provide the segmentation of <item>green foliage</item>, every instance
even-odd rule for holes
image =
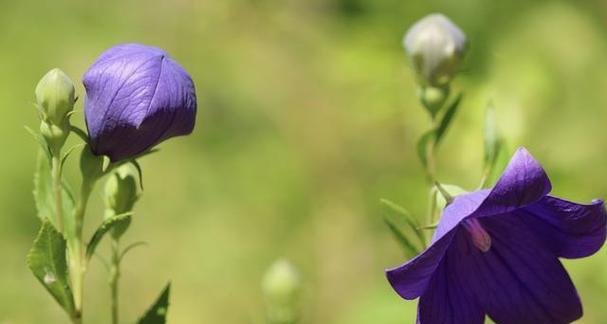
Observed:
[[[86,252],[87,259],[90,259],[94,253],[97,246],[102,239],[106,233],[114,228],[126,228],[130,224],[132,212],[116,215],[106,219],[102,223],[95,232],[87,245]]]
[[[28,266],[39,281],[71,317],[75,312],[72,292],[68,285],[68,279],[66,257],[66,242],[62,235],[55,229],[51,223],[47,221],[43,221],[42,226],[27,257]]]
[[[141,324],[162,324],[166,323],[166,318],[168,310],[169,304],[170,287],[171,283],[168,283],[158,298],[155,302],[142,318],[136,323]]]
[[[431,146],[438,146],[450,125],[460,105],[463,95],[459,94],[449,105],[445,111],[436,127],[424,133],[417,142],[417,155],[425,168],[428,164],[428,151]]]
[[[381,202],[385,207],[384,221],[397,241],[404,251],[407,257],[412,257],[420,253],[425,248],[424,244],[425,240],[418,221],[405,209],[399,205],[391,201],[382,198]]]
[[[53,196],[51,169],[50,161],[46,157],[42,150],[38,155],[35,175],[34,176],[34,188],[33,193],[38,217],[43,221],[47,220],[54,226],[58,225],[55,213],[55,200]],[[73,222],[73,217],[71,217],[75,204],[73,195],[66,183],[63,183],[63,193],[62,198],[64,220],[64,224],[69,225],[65,227],[70,229]],[[70,235],[66,231],[65,236]]]

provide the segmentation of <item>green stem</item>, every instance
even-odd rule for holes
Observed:
[[[84,275],[86,271],[86,259],[84,253],[85,250],[83,240],[83,222],[87,204],[95,182],[84,178],[81,187],[81,195],[74,212],[74,222],[73,235],[67,236],[72,238],[68,241],[69,264],[69,271],[72,287],[76,312],[74,323],[81,323],[82,312],[83,290]]]
[[[55,210],[56,222],[57,230],[61,233],[63,233],[63,215],[62,192],[63,191],[62,184],[62,178],[61,161],[60,152],[55,152],[58,154],[53,154],[51,161],[51,168],[53,192],[55,205]]]
[[[109,282],[111,293],[111,304],[112,324],[119,324],[119,288],[120,266],[120,257],[119,240],[112,238],[112,256],[110,268],[110,275]]]

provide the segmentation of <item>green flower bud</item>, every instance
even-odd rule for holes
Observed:
[[[95,155],[88,144],[83,149],[81,154],[80,161],[80,167],[83,179],[85,179],[91,183],[103,176],[104,172],[103,168],[104,164],[104,156],[100,155]]]
[[[110,210],[115,214],[122,214],[131,211],[139,197],[137,179],[137,174],[130,165],[124,164],[117,169],[108,179],[105,186],[105,200],[106,208]]]
[[[441,87],[437,87],[425,86],[420,88],[420,92],[419,93],[421,101],[425,108],[430,112],[432,116],[436,115],[444,105],[449,95],[449,86]]]
[[[43,115],[43,120],[54,125],[62,125],[64,120],[68,117],[68,113],[72,111],[75,103],[75,91],[73,82],[64,72],[57,68],[51,70],[45,75],[42,78],[36,86],[35,93],[37,103]]]
[[[295,323],[299,317],[298,308],[298,303],[301,287],[301,281],[300,276],[296,268],[289,262],[285,260],[278,260],[268,270],[265,275],[262,282],[262,289],[264,294],[267,310],[267,314],[269,322],[275,324],[284,324]]]
[[[458,27],[445,16],[441,14],[431,14],[416,22],[407,32],[404,39],[404,46],[407,53],[412,60],[413,67],[423,83],[436,87],[441,87],[447,85],[457,73],[464,56],[466,47],[466,36]]]

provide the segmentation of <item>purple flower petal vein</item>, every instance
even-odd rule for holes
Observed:
[[[86,90],[85,107],[86,122],[89,133],[91,147],[95,153],[109,156],[113,162],[133,157],[169,138],[191,133],[194,127],[196,112],[196,96],[193,81],[188,73],[164,51],[158,48],[136,44],[126,44],[113,47],[102,54],[88,70],[82,79]]]

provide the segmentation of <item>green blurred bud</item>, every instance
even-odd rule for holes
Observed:
[[[81,154],[80,161],[80,167],[83,179],[91,183],[102,177],[104,173],[103,169],[104,163],[104,156],[100,155],[95,155],[92,151],[88,143],[83,149]]]
[[[68,115],[73,109],[75,101],[75,90],[73,82],[64,72],[57,68],[49,71],[38,83],[35,90],[36,101],[43,114],[43,119],[50,124],[57,125],[62,125],[64,120],[68,117]]]
[[[412,60],[413,67],[423,83],[436,87],[441,87],[447,85],[457,73],[464,56],[467,42],[465,34],[452,22],[444,15],[436,13],[428,15],[414,24],[407,32],[404,39],[404,46],[407,53]]]
[[[116,170],[108,179],[105,186],[105,202],[106,208],[105,217],[108,218],[124,213],[131,212],[135,204],[139,197],[137,181],[137,173],[130,164],[124,164],[116,169]],[[123,222],[113,227],[110,234],[117,240],[121,237],[128,228],[130,224],[130,217],[127,222]]]
[[[117,169],[108,179],[105,186],[105,198],[106,208],[112,210],[116,215],[125,213],[131,211],[139,197],[137,181],[137,174],[130,165],[124,164]]]
[[[298,306],[298,302],[301,289],[301,281],[300,276],[296,268],[289,262],[285,260],[278,260],[269,268],[264,277],[262,283],[262,288],[266,305],[268,319],[271,324],[289,324],[296,323],[299,317]]]
[[[420,88],[419,94],[421,101],[425,108],[429,111],[432,116],[436,115],[444,105],[445,101],[446,102],[450,92],[449,86],[441,87],[437,87],[425,86]]]

